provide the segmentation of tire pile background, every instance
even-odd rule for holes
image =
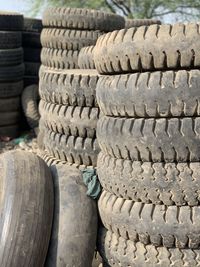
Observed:
[[[160,266],[164,267],[175,266],[198,266],[200,253],[200,208],[199,204],[200,172],[200,89],[199,24],[194,23],[184,24],[178,23],[174,25],[154,25],[147,27],[131,28],[127,30],[116,31],[103,36],[98,39],[94,52],[95,66],[101,75],[97,85],[97,100],[101,111],[104,115],[99,121],[97,127],[97,136],[101,151],[98,160],[97,166],[99,178],[104,190],[98,202],[100,216],[105,227],[100,230],[99,235],[98,248],[107,266],[131,266],[144,267]]]

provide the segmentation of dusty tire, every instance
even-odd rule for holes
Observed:
[[[131,74],[108,76],[100,76],[97,86],[97,100],[103,114],[110,116],[135,117],[184,117],[200,116],[200,93],[199,89],[200,77],[200,70],[192,70],[188,71],[184,70],[179,71],[154,72],[150,73]]]
[[[98,237],[98,250],[100,254],[105,262],[104,266],[111,267],[109,266],[122,267],[132,266],[137,267],[155,267],[186,266],[195,267],[199,265],[198,259],[200,255],[199,249],[194,250],[190,249],[185,249],[173,248],[169,249],[165,247],[158,247],[151,245],[145,245],[140,242],[133,242],[129,240],[123,238],[103,228],[99,230]]]
[[[47,28],[42,30],[41,37],[41,42],[43,47],[48,48],[56,49],[69,50],[79,50],[83,47],[92,45],[96,45],[95,44],[98,38],[103,33],[96,31],[86,31],[62,29],[49,29]]]
[[[0,19],[1,31],[7,30],[10,31],[22,31],[23,29],[23,24],[24,22],[23,15],[20,14],[15,12],[11,12],[1,11],[0,14]]]
[[[21,32],[11,31],[0,31],[0,49],[11,49],[18,48],[22,46],[22,36]]]
[[[127,29],[133,27],[147,26],[155,24],[161,24],[161,21],[156,19],[125,19],[125,28]]]
[[[188,206],[183,206],[179,207],[175,206],[170,206],[146,204],[120,198],[104,190],[98,202],[99,211],[102,222],[107,229],[111,230],[126,239],[129,239],[135,242],[139,241],[147,245],[151,243],[156,246],[174,247],[181,248],[190,248],[195,249],[199,248],[200,241],[199,232],[200,223],[199,219],[200,215],[200,206],[196,206],[192,207]]]
[[[78,50],[72,51],[74,50],[63,50],[59,49],[43,48],[41,52],[41,61],[43,65],[51,68],[62,69],[78,69],[78,58],[79,52]]]
[[[200,65],[200,57],[199,48],[200,44],[199,31],[199,23],[190,23],[186,24],[178,23],[173,25],[157,25],[143,26],[136,28],[124,29],[119,31],[115,31],[102,36],[98,39],[94,53],[95,66],[100,74],[127,73],[145,71],[150,70],[183,69],[198,68]]]
[[[24,21],[24,26],[23,31],[30,32],[36,32],[40,33],[41,32],[43,27],[42,22],[42,20],[33,18],[26,18],[25,16]]]
[[[1,65],[0,70],[0,82],[12,82],[22,80],[24,75],[24,65],[22,62],[22,64],[14,66],[10,66],[2,67]]]
[[[23,50],[20,46],[20,48],[10,49],[1,49],[0,52],[0,67],[4,67],[17,65],[23,62]]]
[[[49,249],[45,266],[51,267],[60,266],[78,266],[82,267],[91,266],[95,248],[97,229],[97,212],[96,203],[86,195],[86,188],[83,182],[81,172],[75,168],[65,165],[56,165],[51,167],[54,183],[55,205],[53,226]]]
[[[25,77],[26,75],[29,76],[37,76],[39,75],[39,71],[41,64],[42,63],[32,62],[24,62],[25,66]]]
[[[0,83],[0,98],[6,98],[13,97],[21,95],[21,94],[23,90],[23,80],[16,82]]]
[[[46,150],[49,154],[55,158],[65,161],[71,163],[69,164],[74,163],[79,165],[94,166],[95,168],[97,160],[97,156],[100,150],[96,139],[76,137],[72,136],[67,136],[45,129],[44,138],[44,146]]]
[[[2,267],[7,266],[43,266],[47,251],[50,237],[53,214],[53,184],[51,174],[47,166],[40,158],[29,152],[15,151],[2,154],[0,158],[1,174],[1,189],[3,194],[1,194],[1,216],[0,225],[1,229],[4,229],[0,236],[1,245],[0,256],[0,264]]]
[[[34,32],[23,32],[22,35],[22,41],[23,47],[41,48],[40,33]]]
[[[2,126],[0,126],[0,136],[4,136],[8,137],[15,138],[19,135],[19,128],[20,128],[18,124],[14,125]]]
[[[34,48],[24,47],[24,61],[31,62],[39,62],[41,61],[40,58],[41,49],[39,48]]]
[[[98,107],[96,99],[96,87],[99,76],[95,70],[67,70],[61,71],[51,70],[41,65],[40,72],[40,84],[39,89],[40,97],[47,102],[58,104],[73,106],[94,107]]]
[[[78,58],[78,65],[80,69],[95,69],[94,57],[93,53],[95,46],[90,46],[86,47],[83,47],[80,51]]]
[[[0,115],[0,126],[6,126],[16,124],[20,121],[21,113],[18,111],[11,111],[9,112],[1,112]]]
[[[25,88],[22,95],[22,106],[25,116],[30,127],[33,129],[37,127],[38,127],[40,117],[38,109],[39,96],[38,89],[38,85],[32,85]]]
[[[42,120],[43,120],[46,127],[51,130],[55,132],[63,134],[67,136],[73,135],[74,136],[79,136],[84,138],[88,137],[89,138],[96,138],[96,127],[100,114],[100,112],[98,108],[83,107],[79,107],[59,105],[48,103],[41,100],[40,103],[39,108]]]
[[[124,18],[118,15],[110,13],[94,10],[89,9],[73,8],[58,8],[50,8],[46,9],[43,15],[43,25],[46,26],[56,28],[81,29],[79,30],[91,30],[112,31],[118,29],[124,28],[125,22]]]
[[[15,111],[19,111],[21,107],[21,103],[19,95],[18,97],[8,98],[0,98],[0,112],[6,112]]]
[[[128,200],[132,200],[137,202],[157,204],[163,204],[168,206],[172,205],[181,206],[187,205],[192,206],[197,206],[200,202],[199,192],[200,184],[199,172],[200,172],[200,162],[184,163],[156,163],[136,161],[117,159],[105,154],[99,153],[97,164],[98,168],[98,177],[103,188],[107,191],[117,196]]]
[[[174,118],[158,118],[148,119],[116,118],[103,116],[98,122],[97,129],[97,135],[100,147],[104,153],[107,153],[113,157],[148,162],[195,162],[200,160],[200,137],[199,133],[200,129],[200,117]]]

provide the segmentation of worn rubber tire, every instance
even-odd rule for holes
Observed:
[[[0,19],[1,31],[7,30],[10,31],[21,31],[23,30],[23,26],[24,22],[23,15],[20,14],[15,12],[0,11]]]
[[[1,65],[0,70],[0,82],[10,82],[22,80],[24,75],[24,65],[22,62],[22,64],[14,66],[10,66],[2,67]]]
[[[22,46],[22,36],[21,32],[13,31],[0,31],[0,49],[11,49],[18,48]]]
[[[125,27],[126,29],[134,27],[147,26],[155,24],[159,24],[160,26],[161,22],[162,21],[155,19],[125,19]]]
[[[149,72],[143,73],[108,76],[100,76],[97,86],[97,100],[103,114],[110,116],[135,117],[169,117],[200,116],[200,93],[199,89],[200,77],[200,72],[198,69],[189,71],[185,70],[160,72]]]
[[[111,31],[124,28],[125,22],[124,17],[111,13],[99,11],[97,10],[77,8],[68,8],[64,7],[62,8],[52,7],[45,10],[43,14],[43,25],[46,26],[56,28],[81,29],[79,30],[92,30]]]
[[[42,63],[32,62],[24,62],[25,66],[25,77],[26,75],[29,76],[39,76],[39,71],[41,64]]]
[[[78,65],[80,69],[95,69],[94,57],[93,53],[95,46],[90,46],[86,47],[83,47],[80,51],[78,58]]]
[[[78,137],[70,136],[65,136],[65,135],[53,132],[46,129],[44,135],[44,145],[46,150],[49,154],[55,158],[71,163],[75,163],[79,165],[93,166],[96,167],[97,157],[98,154],[100,150],[96,139]]]
[[[173,25],[164,24],[160,25],[143,26],[136,28],[124,29],[119,31],[115,31],[102,36],[98,39],[94,53],[95,66],[100,74],[127,73],[151,70],[172,69],[185,69],[198,68],[200,65],[200,57],[199,48],[200,44],[199,31],[199,23],[189,23],[187,24],[177,23]]]
[[[25,32],[25,30],[22,34],[22,41],[23,47],[41,48],[41,43],[40,38],[41,34],[36,32]]]
[[[196,206],[200,204],[200,198],[199,194],[200,186],[200,180],[199,176],[200,170],[200,162],[184,163],[158,163],[135,161],[119,159],[114,158],[101,152],[98,157],[97,165],[98,167],[98,177],[103,188],[109,192],[128,200],[132,200],[137,202],[157,204],[163,204],[168,206],[172,205],[181,206],[187,205],[192,206]]]
[[[0,85],[0,98],[6,98],[13,97],[21,95],[22,92],[24,87],[23,86],[23,80],[16,82],[11,82],[5,83],[1,82]]]
[[[92,266],[92,261],[94,253],[97,233],[97,210],[95,201],[90,198],[86,195],[86,188],[83,181],[81,172],[77,168],[64,165],[55,165],[51,167],[53,177],[54,185],[55,202],[54,215],[52,234],[45,266],[51,267],[60,266],[77,266],[81,267]]]
[[[41,100],[40,102],[39,109],[41,117],[44,122],[45,126],[49,129],[55,132],[63,134],[67,136],[73,135],[74,136],[79,136],[84,138],[88,137],[89,138],[96,138],[96,128],[97,122],[100,116],[100,112],[98,108],[84,107],[80,107],[68,106],[53,104]]]
[[[15,111],[19,111],[21,107],[21,99],[18,95],[18,97],[8,98],[0,98],[0,112],[6,112]]]
[[[38,110],[39,94],[38,89],[38,85],[32,85],[25,88],[22,94],[22,107],[27,121],[32,130],[33,129],[37,127],[38,127],[39,123],[40,115]]]
[[[16,124],[20,121],[21,113],[20,111],[12,111],[8,112],[1,112],[0,115],[0,126],[5,126],[9,125]]]
[[[4,136],[12,138],[16,138],[19,134],[19,132],[20,128],[18,124],[14,125],[4,126],[0,127],[0,136]]]
[[[103,266],[109,267],[113,266],[118,267],[125,267],[129,266],[134,267],[179,267],[186,266],[195,267],[199,265],[199,260],[200,254],[199,249],[194,250],[190,249],[169,248],[163,247],[158,247],[151,245],[145,245],[140,242],[133,242],[129,240],[123,238],[103,228],[99,230],[98,237],[97,247],[100,254],[105,262]]]
[[[40,84],[39,89],[40,97],[47,102],[58,104],[73,106],[94,107],[98,107],[96,99],[96,88],[99,77],[95,70],[65,70],[61,71],[49,69],[41,65],[40,72]]]
[[[21,151],[13,151],[2,154],[0,158],[1,174],[1,189],[3,194],[1,194],[1,215],[0,226],[2,230],[0,236],[1,245],[0,256],[0,266],[4,267],[9,266],[28,266],[32,267],[37,266],[43,266],[45,259],[48,247],[51,232],[51,228],[53,216],[53,183],[51,174],[47,166],[44,161],[32,153]]]
[[[25,17],[24,20],[24,26],[23,31],[30,32],[36,32],[40,33],[41,32],[43,28],[42,21],[41,19],[29,18]]]
[[[37,76],[26,76],[28,75],[24,76],[24,87],[31,86],[29,85],[39,84],[39,77]]]
[[[137,119],[129,118],[114,118],[105,116],[99,119],[97,127],[97,137],[101,148],[103,152],[117,158],[129,159],[131,160],[149,162],[195,162],[200,160],[200,117],[174,118],[159,118],[145,119],[141,118]]]
[[[98,38],[103,33],[96,31],[83,31],[77,30],[59,29],[55,29],[57,28],[51,29],[46,28],[42,30],[41,37],[41,43],[43,47],[56,49],[71,50],[79,50],[83,47],[93,45],[95,45]]]
[[[20,46],[20,48],[10,49],[0,49],[0,67],[4,67],[17,65],[22,63],[23,61],[23,50]]]
[[[51,68],[60,69],[78,69],[78,59],[79,51],[77,50],[73,51],[73,50],[51,49],[53,48],[43,48],[41,52],[41,61],[43,65]]]
[[[135,202],[131,200],[127,200],[120,198],[104,190],[98,202],[100,216],[104,226],[109,230],[110,230],[126,239],[129,239],[135,242],[139,241],[147,245],[151,243],[156,246],[162,246],[172,248],[172,247],[198,249],[200,242],[199,230],[200,228],[200,206],[196,206],[192,207],[188,206],[180,206],[182,207],[160,205],[146,204],[139,202]]]
[[[41,52],[41,48],[34,48],[24,47],[24,61],[31,62],[39,62],[41,61],[40,56]]]

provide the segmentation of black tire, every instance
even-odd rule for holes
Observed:
[[[159,24],[160,26],[161,22],[162,21],[155,19],[125,19],[125,27],[126,29],[134,27],[147,26],[155,24]]]
[[[200,92],[199,88],[200,78],[200,70],[192,70],[188,71],[184,70],[179,71],[153,72],[142,73],[108,76],[101,76],[97,85],[97,100],[102,111],[106,115],[111,116],[134,117],[169,117],[200,116]]]
[[[10,82],[22,80],[24,75],[24,64],[19,64],[21,65],[12,66],[0,67],[0,82]]]
[[[51,167],[54,184],[55,204],[54,213],[54,217],[52,233],[48,253],[46,260],[46,266],[50,267],[61,266],[78,266],[82,267],[91,266],[95,248],[97,232],[97,212],[96,203],[86,195],[86,188],[83,182],[81,172],[77,168],[64,165],[55,165]]]
[[[43,27],[42,22],[42,20],[33,18],[29,18],[25,17],[24,20],[24,26],[23,31],[30,32],[36,32],[40,33],[41,32]]]
[[[198,249],[200,242],[199,230],[200,228],[200,206],[191,207],[189,206],[183,206],[179,207],[175,206],[170,206],[146,204],[120,198],[104,190],[98,202],[99,211],[101,219],[105,227],[109,230],[111,230],[126,239],[129,239],[135,242],[139,241],[145,244],[151,244],[158,246],[184,248]]]
[[[173,25],[166,25],[168,24],[158,25],[143,26],[136,28],[125,29],[113,32],[102,36],[98,39],[94,53],[95,64],[96,68],[100,74],[127,73],[151,70],[172,69],[185,69],[198,68],[200,65],[200,54],[198,53],[200,44],[199,31],[199,23],[190,23],[186,24],[178,23]]]
[[[95,69],[94,57],[93,53],[95,46],[90,46],[86,47],[83,47],[80,51],[78,58],[78,65],[80,69]]]
[[[0,11],[0,27],[1,31],[7,30],[10,31],[21,31],[23,30],[23,26],[24,22],[23,15],[19,14],[20,13],[12,12]]]
[[[19,96],[18,97],[8,98],[0,98],[0,112],[6,112],[15,111],[19,111],[21,107],[21,103],[20,99],[21,100]]]
[[[145,245],[140,242],[133,242],[129,240],[123,238],[103,228],[99,230],[98,237],[98,250],[100,254],[105,262],[104,266],[111,267],[109,266],[121,267],[125,267],[129,266],[134,267],[170,267],[175,266],[179,267],[186,266],[194,267],[198,266],[198,259],[200,255],[199,249],[194,250],[190,249],[185,249],[173,248],[169,249],[165,247],[158,247],[151,245]]]
[[[44,137],[44,145],[46,150],[49,154],[55,158],[65,161],[66,161],[71,164],[71,163],[75,163],[79,165],[94,166],[95,168],[97,160],[97,156],[100,150],[96,139],[77,137],[71,136],[67,136],[51,131],[45,130]]]
[[[14,49],[0,49],[0,67],[4,67],[17,65],[23,62],[23,49],[21,48],[18,48]]]
[[[20,131],[19,127],[20,128],[18,124],[15,125],[3,126],[0,127],[0,136],[4,136],[12,138],[16,138],[19,134],[19,129]]]
[[[38,63],[42,60],[40,59],[41,49],[39,48],[34,48],[24,47],[24,61],[31,62],[36,62]]]
[[[23,86],[23,80],[16,82],[11,82],[5,83],[1,82],[0,85],[0,98],[6,98],[13,97],[21,95],[22,92],[24,87]]]
[[[39,71],[41,64],[42,63],[32,62],[24,62],[25,64],[25,77],[26,75],[29,76],[39,76]]]
[[[20,121],[21,113],[18,111],[12,111],[8,112],[1,112],[0,115],[0,126],[5,126],[9,125],[16,124]]]
[[[89,138],[96,138],[96,127],[100,114],[99,108],[83,107],[79,107],[59,105],[48,103],[41,100],[39,104],[41,117],[46,127],[51,130],[58,133],[64,134],[67,136],[73,135],[74,136],[79,136],[84,138],[88,137]]]
[[[40,33],[34,32],[23,32],[22,35],[22,41],[23,47],[41,48]]]
[[[99,77],[95,70],[69,70],[61,71],[51,70],[42,66],[41,65],[40,72],[40,82],[39,91],[41,98],[47,102],[72,106],[94,107],[98,107],[96,99],[96,88]]]
[[[74,50],[76,51],[70,50],[54,49],[48,48],[43,48],[41,52],[41,61],[43,65],[49,67],[59,69],[78,69],[78,59],[79,51],[77,50]]]
[[[11,31],[0,31],[0,49],[11,49],[18,48],[22,46],[22,36],[21,32]]]
[[[38,89],[38,85],[32,85],[25,88],[22,95],[22,107],[27,121],[31,129],[38,127],[39,123],[40,115],[38,110],[39,94]]]
[[[28,75],[24,76],[24,87],[26,87],[32,85],[39,84],[39,77],[37,76],[26,76]]]
[[[199,172],[200,172],[200,162],[184,163],[156,163],[126,160],[113,158],[111,156],[100,153],[98,157],[97,165],[98,167],[98,177],[103,188],[109,192],[114,194],[119,197],[129,200],[132,200],[137,202],[157,204],[163,204],[168,206],[172,205],[181,206],[187,205],[192,206],[196,206],[200,204],[199,190],[200,186]]]
[[[100,146],[103,152],[108,154],[114,157],[139,161],[150,162],[195,162],[200,160],[200,117],[175,118],[165,119],[167,118],[151,119],[113,118],[104,116],[98,121],[97,130],[97,135]]]
[[[3,184],[3,194],[1,194],[1,214],[0,227],[5,230],[0,236],[2,247],[0,251],[0,266],[4,267],[9,266],[28,266],[32,267],[37,266],[43,266],[45,259],[48,247],[51,231],[53,212],[53,185],[51,173],[44,161],[32,153],[21,151],[13,151],[2,154],[0,158],[1,172],[1,181]]]
[[[56,49],[71,50],[79,50],[83,47],[92,45],[96,45],[95,44],[98,38],[103,33],[96,31],[88,31],[74,30],[62,29],[58,29],[54,28],[56,29],[43,29],[41,35],[41,42],[43,47]]]
[[[46,9],[43,15],[43,25],[46,26],[56,28],[81,29],[79,30],[92,30],[111,31],[124,28],[125,22],[124,18],[118,15],[111,13],[104,12],[95,10],[78,8],[65,8],[67,7],[59,8],[54,7]]]

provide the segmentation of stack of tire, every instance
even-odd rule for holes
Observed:
[[[47,156],[71,164],[89,166],[96,166],[97,156],[99,152],[99,148],[96,137],[96,125],[99,118],[99,110],[96,99],[96,85],[99,77],[96,70],[78,69],[78,56],[80,49],[86,46],[95,45],[97,39],[103,32],[124,27],[124,19],[117,15],[86,9],[56,8],[49,8],[44,14],[43,24],[46,28],[42,31],[41,37],[42,47],[42,66],[40,70],[40,84],[39,88],[41,100],[40,103],[40,113],[41,115],[39,140],[42,140],[43,148],[46,152]]]
[[[0,12],[0,137],[5,136],[15,138],[19,133],[19,123],[21,114],[20,109],[20,96],[23,89],[23,81],[24,69],[23,58],[22,37],[21,33],[23,29],[23,16],[19,14],[15,13],[4,12]]]
[[[125,22],[125,27],[126,29],[134,27],[147,26],[155,24],[161,24],[161,21],[156,19],[126,19]]]
[[[118,31],[103,36],[98,39],[94,53],[95,65],[101,75],[97,87],[97,98],[99,106],[104,116],[99,121],[97,127],[97,136],[101,151],[98,160],[97,166],[99,178],[104,190],[98,203],[100,215],[104,226],[99,233],[98,248],[105,262],[105,266],[123,266],[152,267],[187,266],[194,267],[199,265],[200,249],[200,161],[200,69],[200,46],[199,23],[182,24],[178,23],[173,25],[154,25]]]

